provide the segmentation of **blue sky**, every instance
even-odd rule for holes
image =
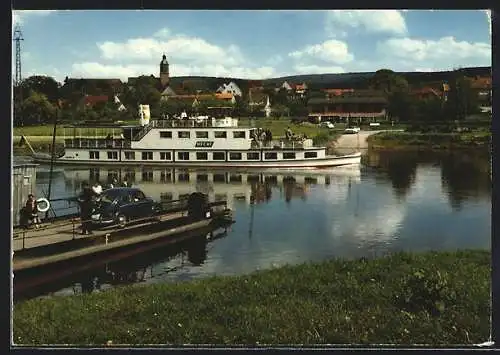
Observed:
[[[159,62],[164,51],[169,59],[171,76],[195,75],[220,76],[259,79],[288,75],[373,71],[384,68],[400,71],[416,71],[446,70],[458,67],[491,65],[491,44],[488,17],[484,10],[388,10],[240,11],[61,11],[13,11],[13,21],[21,25],[23,33],[23,77],[34,75],[50,75],[61,81],[66,77],[116,78],[125,79],[129,76],[158,74]]]

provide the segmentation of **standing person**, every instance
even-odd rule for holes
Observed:
[[[35,228],[39,228],[41,223],[40,219],[38,216],[38,207],[37,202],[34,195],[33,194],[29,194],[26,203],[25,208],[25,212],[28,219],[29,220],[35,225]]]
[[[78,200],[80,204],[80,216],[82,223],[82,234],[86,235],[87,234],[92,234],[91,229],[91,220],[90,222],[92,212],[93,200],[92,202],[93,192],[86,182],[83,185],[83,189],[82,193],[79,197]]]
[[[102,193],[103,190],[101,184],[100,185],[99,181],[96,181],[92,188],[93,193],[94,193],[96,198],[98,199]]]

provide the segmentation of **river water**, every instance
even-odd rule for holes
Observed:
[[[42,289],[31,292],[28,297],[65,295],[83,292],[95,292],[124,284],[170,282],[217,275],[238,275],[282,265],[322,260],[335,257],[352,258],[380,256],[397,251],[453,250],[463,248],[490,249],[491,231],[491,187],[489,157],[480,154],[464,153],[368,152],[363,158],[362,167],[345,167],[311,171],[270,171],[256,172],[155,169],[138,167],[133,169],[115,169],[83,167],[54,167],[52,198],[74,196],[79,192],[82,182],[98,180],[103,184],[114,177],[130,179],[147,194],[158,200],[177,199],[190,192],[199,191],[208,193],[211,200],[227,199],[234,212],[235,223],[225,230],[199,231],[200,237],[173,247],[160,247],[127,259],[111,262],[93,269],[47,285]],[[40,166],[37,176],[37,194],[42,195],[48,186],[48,166]],[[54,203],[57,213],[74,212],[66,202]],[[207,233],[216,238],[206,240]],[[255,205],[250,203],[252,195],[256,201]]]

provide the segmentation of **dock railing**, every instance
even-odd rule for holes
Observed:
[[[26,249],[26,240],[40,238],[45,238],[58,235],[62,229],[71,226],[71,238],[66,239],[61,242],[77,239],[78,232],[83,222],[91,222],[91,220],[82,220],[80,217],[80,212],[78,207],[78,213],[69,213],[57,216],[55,213],[56,210],[67,210],[72,207],[53,209],[53,217],[42,220],[42,229],[31,228],[27,229],[15,225],[13,232],[13,241],[22,240],[22,250]],[[187,216],[188,212],[187,198],[176,200],[164,201],[158,202],[162,207],[161,211],[157,214],[153,216],[133,220],[133,228],[143,225],[148,225],[155,219],[160,222],[157,218],[169,214],[181,213],[179,217],[183,217]],[[111,233],[123,230],[114,224],[108,227],[103,227],[95,230],[97,234],[89,235],[92,237],[105,237],[107,243],[107,238]],[[227,201],[219,201],[209,202],[207,206],[211,208],[214,207],[224,206],[224,210],[227,210]],[[62,201],[66,201],[70,204],[77,201],[77,197],[69,197],[50,200],[50,202]],[[41,235],[35,232],[39,231],[46,231]],[[57,244],[58,242],[53,243],[48,243],[47,245]]]

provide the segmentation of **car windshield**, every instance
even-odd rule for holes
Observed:
[[[107,203],[111,203],[119,197],[119,191],[105,191],[101,196],[101,201]]]

